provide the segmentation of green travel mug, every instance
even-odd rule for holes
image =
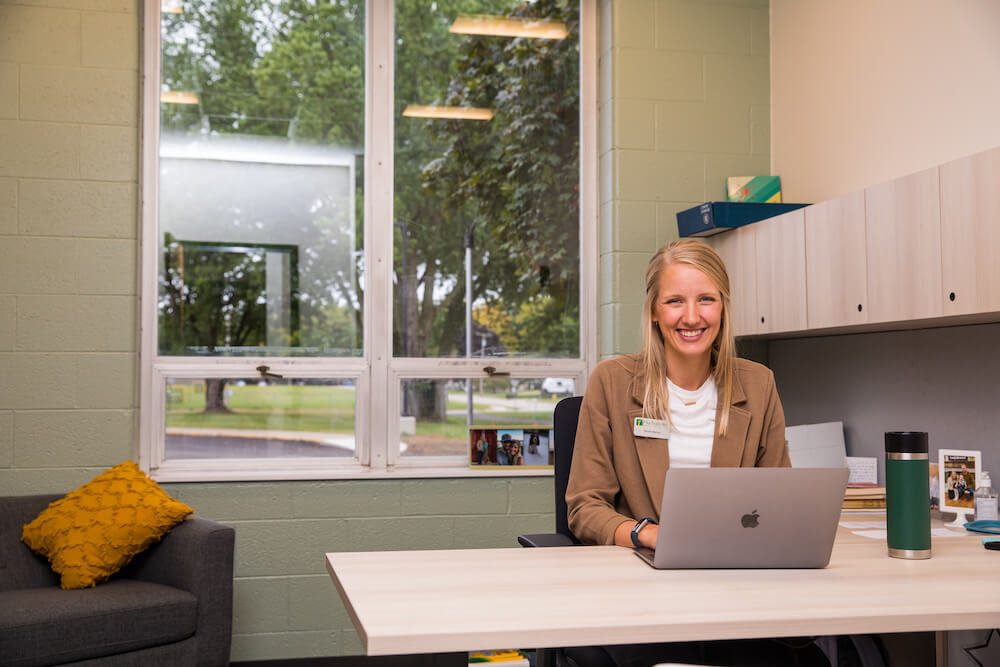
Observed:
[[[911,559],[926,559],[931,557],[928,444],[927,432],[885,432],[886,469],[886,509],[888,553],[891,557]]]

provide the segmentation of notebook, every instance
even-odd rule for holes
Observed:
[[[847,468],[670,468],[666,473],[656,549],[636,548],[636,554],[656,569],[823,568],[829,563],[849,474]]]

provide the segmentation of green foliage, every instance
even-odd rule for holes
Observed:
[[[464,353],[465,237],[473,239],[474,302],[488,302],[511,319],[508,352],[517,355],[578,355],[579,286],[579,74],[578,5],[571,0],[396,0],[394,207],[394,353],[403,356],[450,356]],[[365,142],[365,0],[183,0],[183,14],[163,14],[162,88],[197,93],[197,105],[161,104],[162,132],[195,137],[234,134],[284,138],[290,142],[347,148],[357,152],[354,269],[350,276],[327,276],[327,284],[302,286],[302,335],[294,344],[321,349],[320,355],[361,349],[363,286],[363,149]],[[168,269],[161,282],[161,351],[182,354],[194,330],[210,347],[228,340],[219,325],[218,296],[196,303],[209,290],[188,283],[238,274],[237,268],[207,264],[184,275],[185,295]],[[565,40],[454,35],[448,29],[458,14],[483,13],[563,20],[571,29]],[[494,108],[492,121],[426,120],[401,116],[408,103]],[[247,304],[237,313],[260,325],[251,297],[259,288],[253,270],[244,272],[252,281],[230,289],[229,302]],[[323,260],[322,249],[301,248],[301,265]],[[243,345],[259,344],[254,334],[245,333]],[[326,242],[345,241],[329,230]]]

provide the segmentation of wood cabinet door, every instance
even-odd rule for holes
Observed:
[[[944,313],[948,315],[1000,311],[1000,148],[945,164],[940,167],[942,281],[942,304]]]
[[[808,328],[815,329],[862,324],[868,322],[865,217],[865,191],[858,191],[838,198],[818,203],[805,208],[805,240]]]
[[[733,332],[735,336],[752,335],[758,333],[756,313],[757,309],[756,248],[754,225],[749,225],[709,237],[705,240],[720,254],[725,263],[730,280]]]
[[[771,333],[799,331],[807,328],[805,235],[805,209],[798,209],[754,224],[756,229],[757,323],[759,333]]]
[[[942,314],[941,242],[938,168],[933,168],[866,189],[866,241],[869,312],[869,322],[888,322],[935,317]]]

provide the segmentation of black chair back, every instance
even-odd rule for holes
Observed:
[[[556,405],[553,415],[553,426],[555,506],[556,533],[568,536],[576,543],[580,543],[568,526],[567,507],[565,496],[567,488],[582,400],[582,396],[574,396],[563,399]]]

